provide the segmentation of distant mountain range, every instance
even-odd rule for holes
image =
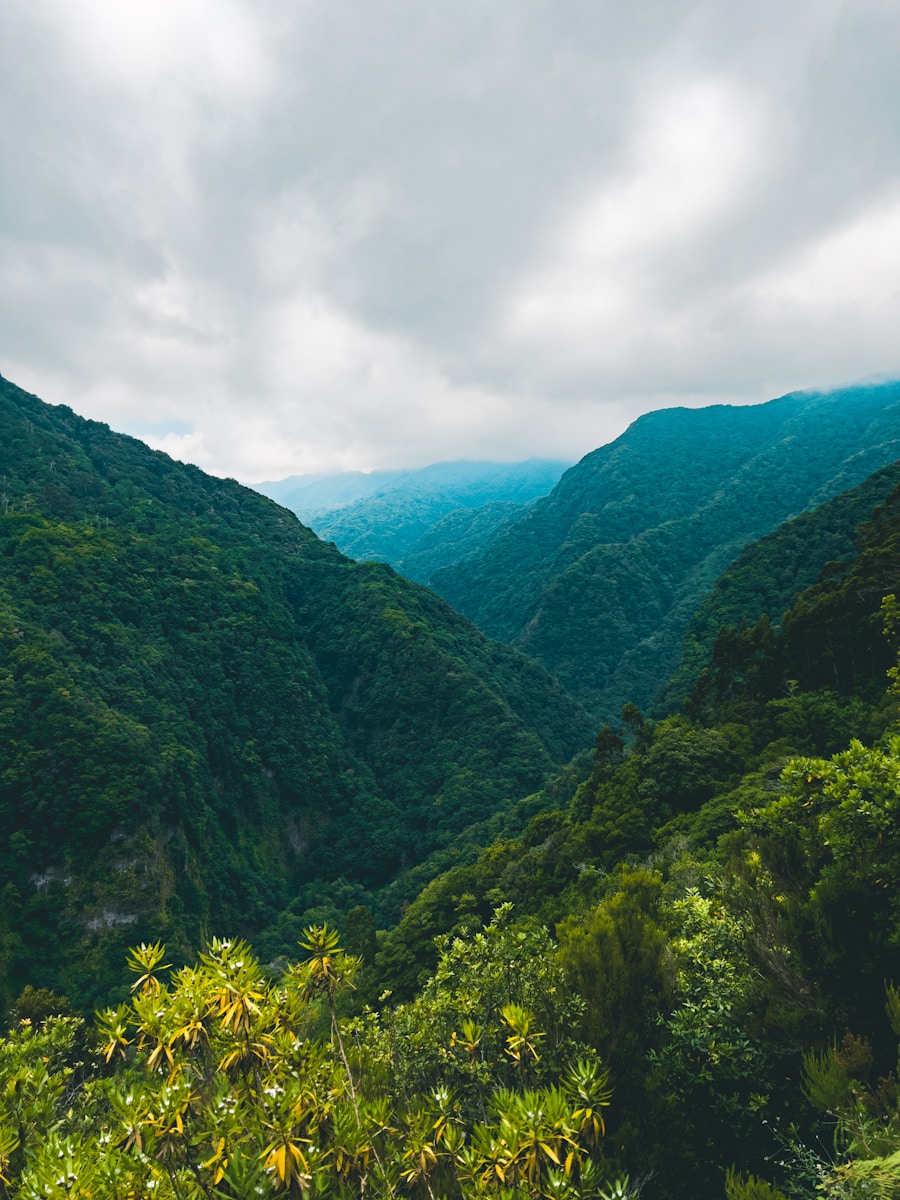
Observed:
[[[796,394],[758,405],[663,410],[643,416],[615,441],[592,452],[560,477],[562,464],[538,460],[510,465],[467,463],[438,464],[420,471],[292,479],[260,486],[353,558],[385,560],[408,577],[432,587],[489,635],[535,656],[601,720],[613,719],[626,700],[647,708],[668,703],[690,679],[690,651],[681,674],[666,685],[679,663],[683,635],[714,582],[746,544],[861,481],[900,456],[900,383]],[[704,651],[716,624],[711,618]]]
[[[506,463],[464,461],[438,463],[417,470],[399,471],[348,472],[331,475],[293,476],[288,479],[254,485],[257,490],[295,513],[324,540],[333,541],[340,551],[355,560],[388,562],[410,577],[425,583],[427,573],[483,547],[488,536],[521,512],[531,501],[550,492],[570,463],[556,460],[532,459],[524,462]],[[434,527],[451,514],[454,520],[437,532]],[[468,536],[462,530],[471,529],[473,519],[477,526]],[[477,518],[466,516],[477,511]]]

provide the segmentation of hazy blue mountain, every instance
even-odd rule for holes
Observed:
[[[302,476],[256,488],[290,509],[326,541],[333,541],[342,553],[357,560],[384,561],[396,566],[423,536],[449,513],[459,509],[475,509],[498,501],[525,504],[549,492],[569,464],[555,460],[534,459],[517,463],[500,463],[463,461],[434,464],[418,470],[393,472],[349,473],[304,480]],[[488,535],[490,518],[479,527]]]
[[[819,393],[797,393],[760,405],[666,410],[643,415],[619,439],[593,452],[565,473],[554,490],[493,539],[488,551],[433,573],[431,585],[486,632],[536,656],[600,718],[614,717],[625,700],[649,706],[678,664],[683,634],[707,591],[744,546],[790,518],[853,486],[900,455],[900,383]]]
[[[367,498],[404,479],[411,472],[398,470],[363,472],[359,471],[291,476],[279,481],[269,481],[252,485],[254,489],[294,512],[308,525],[313,519],[337,510],[356,501]]]

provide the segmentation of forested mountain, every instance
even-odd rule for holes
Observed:
[[[650,721],[631,703],[596,739],[593,771],[568,804],[535,815],[521,837],[503,838],[431,882],[381,943],[371,986],[415,995],[432,969],[442,978],[440,933],[468,937],[503,904],[511,905],[522,930],[535,920],[557,930],[557,962],[586,1007],[574,1030],[610,1065],[613,1097],[606,1125],[608,1150],[629,1173],[633,1189],[611,1194],[675,1200],[810,1200],[814,1197],[896,1196],[900,1187],[900,1105],[895,1074],[900,998],[895,986],[900,915],[900,667],[900,486],[879,505],[891,472],[881,472],[867,484],[747,549],[743,563],[774,563],[780,539],[787,568],[799,582],[808,568],[796,539],[817,530],[815,557],[828,552],[828,519],[841,526],[832,545],[847,550],[847,528],[856,515],[865,519],[843,569],[833,565],[790,605],[777,631],[765,616],[754,626],[724,628],[709,649],[686,714]],[[765,596],[786,597],[791,585],[757,575]],[[749,571],[740,575],[744,603],[750,603]]]
[[[109,991],[111,966],[130,942],[163,937],[184,953],[210,925],[249,934],[272,922],[298,890],[346,877],[357,891],[385,886],[402,869],[422,861],[463,827],[535,788],[590,737],[586,717],[537,664],[487,639],[437,597],[378,564],[353,564],[276,505],[232,481],[217,480],[0,380],[0,889],[0,967],[7,998],[29,980],[63,987],[82,1004]]]
[[[397,472],[349,473],[307,482],[298,477],[296,486],[285,487],[293,481],[258,485],[258,489],[292,510],[326,541],[333,541],[343,553],[354,559],[384,561],[398,568],[405,555],[418,552],[417,541],[428,534],[428,547],[436,545],[432,527],[455,510],[476,510],[500,502],[524,505],[552,490],[568,464],[555,460],[533,459],[521,463],[459,462],[439,463],[417,470]],[[497,511],[491,508],[470,531],[487,539],[494,528]],[[455,526],[444,549],[442,562],[457,561],[458,555],[469,552],[468,544],[456,551]],[[425,583],[420,560],[413,578]],[[323,506],[323,501],[340,495],[338,502]]]
[[[614,715],[626,700],[648,707],[678,664],[682,637],[694,613],[716,579],[747,542],[765,534],[787,519],[853,486],[900,455],[900,384],[890,384],[820,393],[793,394],[763,405],[660,411],[641,417],[618,440],[593,452],[566,473],[554,490],[493,540],[487,553],[434,572],[430,584],[486,632],[536,656],[599,717]]]
[[[789,521],[765,537],[747,546],[717,581],[696,612],[685,635],[681,664],[666,686],[657,704],[661,711],[678,710],[711,660],[716,639],[723,627],[754,626],[765,614],[776,632],[780,629],[782,615],[805,589],[814,585],[824,569],[833,578],[840,576],[858,552],[857,529],[870,518],[876,506],[887,499],[900,483],[900,463],[893,463],[868,478],[862,484]]]
[[[234,483],[211,478],[0,381],[0,978],[10,1029],[0,1040],[0,1195],[15,1200],[226,1200],[355,1197],[402,1200],[857,1200],[900,1195],[899,991],[896,986],[900,921],[900,488],[893,465],[746,548],[716,584],[690,635],[675,691],[694,681],[684,712],[654,720],[628,702],[585,753],[585,714],[532,660],[487,640],[435,596],[377,563],[351,563],[280,508]],[[890,443],[897,392],[886,389],[846,408],[827,397],[791,397],[764,408],[783,434],[774,442],[752,423],[718,475],[716,416],[699,453],[692,418],[685,423],[700,478],[679,479],[662,451],[626,441],[606,474],[642,487],[621,506],[627,536],[668,506],[672,536],[701,528],[707,509],[740,525],[721,494],[696,508],[720,475],[738,483],[734,502],[773,512],[778,471],[807,464],[803,494],[837,488]],[[632,463],[656,464],[675,497],[661,498]],[[822,446],[803,439],[814,416],[829,434]],[[87,1025],[75,1010],[112,1002]],[[589,524],[613,523],[612,500]]]
[[[454,509],[426,531],[406,552],[396,568],[408,578],[428,585],[432,576],[442,568],[485,552],[497,534],[509,526],[526,512],[527,505],[508,501],[497,501],[475,508]]]

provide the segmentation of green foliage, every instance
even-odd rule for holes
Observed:
[[[831,1118],[834,1151],[829,1157],[805,1153],[814,1165],[818,1191],[825,1196],[853,1200],[871,1197],[886,1200],[896,1196],[900,1187],[900,1101],[895,1073],[873,1079],[873,1050],[867,1039],[846,1033],[839,1047],[836,1043],[822,1052],[808,1052],[803,1059],[804,1091],[809,1101]],[[897,991],[888,985],[887,1010],[892,1019],[897,1005]]]
[[[356,968],[326,927],[307,929],[305,958],[276,980],[266,976],[244,942],[215,939],[197,962],[167,975],[162,945],[133,949],[130,965],[137,975],[132,1001],[98,1015],[98,1053],[87,1062],[72,1062],[79,1021],[51,1016],[40,1031],[23,1021],[0,1044],[0,1192],[3,1196],[132,1200],[153,1195],[168,1200],[245,1200],[250,1197],[444,1197],[463,1200],[514,1195],[529,1200],[600,1197],[609,1175],[603,1156],[604,1118],[611,1097],[605,1073],[591,1056],[570,1061],[556,1049],[557,1067],[542,1063],[543,1082],[537,1082],[534,1017],[514,1002],[482,1010],[486,1025],[499,1026],[507,1054],[490,1032],[474,1046],[482,1071],[476,1112],[468,1111],[438,1067],[434,1083],[414,1091],[402,1032],[414,1017],[403,1010],[383,1029],[373,1014],[342,1027],[332,1000]],[[446,949],[455,966],[474,979],[485,971],[497,981],[511,968],[512,932],[495,921],[468,961],[463,945]],[[316,1008],[324,1005],[330,1014],[330,1036],[315,1037]],[[445,1070],[454,1076],[455,1045],[451,1035],[445,1043]],[[417,1019],[427,1020],[428,1000],[417,1001]],[[430,998],[449,1014],[439,989]]]
[[[611,1066],[621,1087],[626,1090],[634,1083],[634,1074],[648,1048],[652,1046],[658,1017],[669,1009],[672,997],[673,975],[668,938],[659,924],[663,882],[659,875],[642,869],[622,873],[609,897],[583,917],[571,917],[560,927],[559,961],[573,990],[587,999],[583,1025],[585,1036]]]
[[[49,1017],[63,1016],[67,1017],[75,1015],[67,997],[59,995],[47,988],[38,988],[28,985],[16,999],[10,1011],[10,1020],[12,1024],[27,1022],[34,1026],[40,1025]]]
[[[784,1194],[764,1180],[751,1175],[745,1177],[733,1171],[729,1170],[726,1180],[726,1200],[785,1200]]]
[[[337,921],[361,904],[394,921],[403,898],[388,891],[394,877],[418,864],[428,879],[429,861],[464,830],[538,788],[552,768],[588,741],[589,722],[541,668],[506,647],[494,646],[436,597],[376,564],[352,565],[275,505],[231,481],[214,479],[61,408],[51,408],[0,379],[0,698],[0,970],[0,1006],[30,983],[63,991],[83,1010],[117,996],[117,966],[130,942],[166,940],[176,960],[185,961],[214,921],[248,934],[267,929],[273,957],[286,949],[278,930],[308,923],[303,912],[324,906]],[[368,930],[365,954],[374,957],[373,930]]]
[[[609,720],[628,699],[647,709],[680,662],[682,635],[713,583],[748,542],[769,532],[792,516],[858,484],[895,458],[900,415],[897,384],[819,394],[794,394],[764,405],[663,411],[644,415],[614,442],[591,453],[565,475],[553,492],[496,537],[485,551],[434,573],[432,585],[485,631],[536,656],[602,720]],[[814,524],[817,545],[784,557],[762,590],[778,606],[769,613],[776,619],[804,584],[811,581],[826,558],[844,554],[856,522],[851,515],[836,538],[826,531],[827,519]],[[718,633],[718,609],[708,614],[709,628],[695,635],[695,659]],[[886,494],[873,484],[859,504],[869,509]],[[673,705],[679,705],[690,684],[677,685]],[[809,530],[804,527],[796,536],[805,543]],[[761,572],[772,560],[756,558]],[[745,614],[753,622],[765,608]],[[702,665],[691,660],[689,676]]]
[[[693,617],[684,638],[681,664],[666,686],[659,707],[680,708],[683,697],[689,696],[700,673],[710,660],[721,628],[752,627],[765,615],[779,628],[783,612],[791,608],[800,594],[817,583],[823,570],[833,577],[840,563],[845,570],[859,552],[855,540],[858,527],[870,518],[876,505],[885,502],[900,482],[900,467],[893,462],[851,489],[781,525],[771,533],[748,545],[715,583]]]
[[[895,488],[859,530],[855,555],[848,565],[826,569],[820,581],[803,592],[783,617],[781,630],[776,632],[765,615],[755,624],[720,629],[709,661],[700,674],[687,707],[692,717],[710,725],[738,719],[751,726],[757,744],[782,736],[791,750],[807,753],[832,753],[863,732],[876,737],[897,711],[871,713],[872,705],[882,694],[884,675],[893,662],[891,644],[883,635],[882,599],[900,588],[900,489]],[[771,540],[776,548],[782,531],[775,532]],[[721,583],[726,591],[727,575]]]
[[[894,968],[898,914],[897,889],[900,882],[900,839],[897,812],[900,795],[900,735],[892,734],[881,747],[867,748],[857,741],[830,759],[796,759],[783,772],[784,791],[766,804],[745,814],[744,825],[750,830],[784,900],[783,907],[807,962],[825,993],[840,994],[856,1018],[870,1027],[874,1019],[873,1000]]]
[[[517,1080],[540,1084],[560,1077],[570,1062],[589,1053],[573,1036],[581,1017],[581,1003],[565,986],[548,930],[532,923],[511,923],[509,906],[501,907],[487,926],[469,936],[439,939],[439,965],[415,1000],[396,1009],[391,1020],[391,1039],[395,1054],[394,1069],[405,1088],[417,1091],[433,1089],[443,1079],[471,1111],[479,1112],[489,1090],[510,1086]]]

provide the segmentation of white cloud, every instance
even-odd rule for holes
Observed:
[[[896,331],[900,326],[900,190],[891,196],[858,214],[850,221],[813,240],[811,245],[799,247],[785,262],[756,281],[752,288],[753,302],[759,311],[772,310],[781,318],[815,323],[824,318],[850,322],[854,325],[888,319]]]
[[[434,457],[465,457],[473,438],[509,444],[505,457],[527,454],[526,439],[507,438],[512,416],[508,399],[481,389],[454,386],[421,351],[396,336],[372,333],[329,305],[325,298],[300,294],[266,310],[259,338],[261,373],[254,383],[254,395],[232,394],[207,403],[200,431],[149,440],[153,445],[212,469],[227,460],[229,472],[247,480],[319,469],[365,469],[424,461]]]
[[[212,470],[250,479],[331,467],[414,466],[442,458],[580,454],[616,434],[640,411],[667,404],[762,400],[795,387],[900,370],[896,340],[900,243],[900,79],[895,69],[900,13],[884,0],[800,0],[794,5],[710,6],[702,0],[643,0],[628,6],[584,1],[400,6],[385,0],[162,0],[136,7],[111,0],[9,0],[0,19],[0,146],[5,170],[0,209],[0,371],[48,399],[138,433]]]
[[[67,60],[75,58],[95,86],[107,82],[124,91],[165,104],[165,83],[197,93],[226,90],[246,96],[265,88],[268,76],[267,63],[261,40],[261,28],[251,9],[234,0],[158,0],[151,2],[123,4],[118,0],[30,0],[31,18],[59,31]],[[147,90],[160,88],[155,97]]]
[[[629,368],[643,345],[665,334],[658,323],[673,307],[666,288],[673,258],[679,267],[686,256],[695,253],[715,222],[725,219],[758,165],[763,123],[748,101],[718,81],[698,81],[660,94],[639,121],[629,162],[621,177],[603,183],[563,233],[550,261],[524,280],[513,297],[505,332],[515,345],[540,343],[581,363]]]

